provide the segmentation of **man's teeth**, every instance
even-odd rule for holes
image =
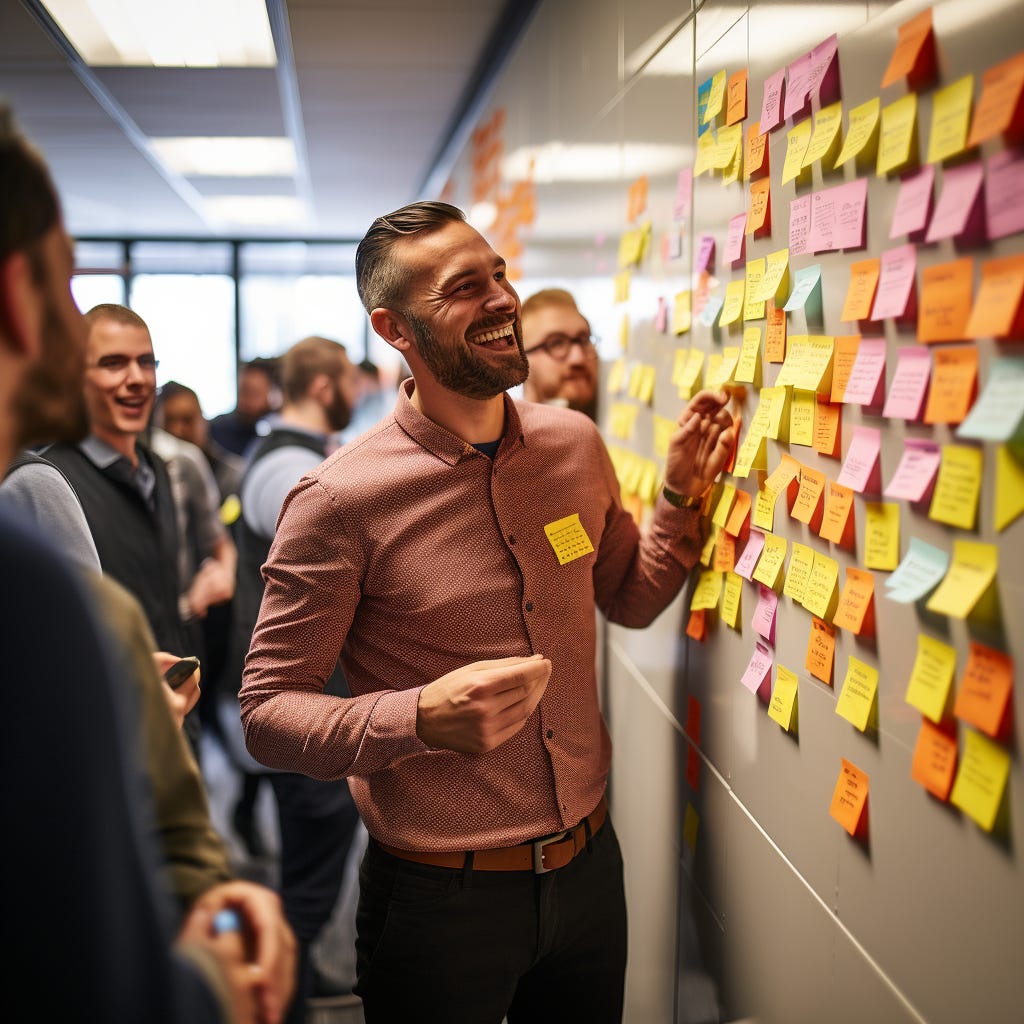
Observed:
[[[493,342],[512,335],[512,325],[510,324],[501,328],[490,331],[480,335],[473,341],[478,344]]]

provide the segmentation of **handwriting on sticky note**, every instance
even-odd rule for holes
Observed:
[[[848,128],[844,142],[834,166],[838,167],[859,156],[866,162],[873,160],[877,146],[877,139],[879,124],[880,100],[877,96],[850,111]]]
[[[789,443],[811,447],[813,442],[815,396],[813,391],[803,389],[793,388],[790,404]]]
[[[957,653],[954,647],[926,635],[918,634],[917,651],[904,699],[934,723],[940,723],[943,719],[956,666]]]
[[[816,551],[804,594],[803,606],[814,615],[823,620],[830,620],[836,592],[839,568],[837,561]]]
[[[803,167],[806,168],[817,162],[822,160],[838,150],[842,121],[842,104],[837,102],[821,109],[815,116],[812,136],[803,159]],[[825,160],[822,166],[826,170],[831,169],[832,160]]]
[[[891,240],[903,235],[917,234],[925,229],[931,211],[935,170],[934,164],[926,164],[919,169],[904,176],[901,181],[889,234]]]
[[[840,771],[830,805],[830,815],[852,836],[856,835],[866,806],[869,790],[869,780],[868,775],[842,757]]]
[[[897,569],[885,582],[886,595],[889,599],[902,603],[910,603],[921,599],[942,580],[948,569],[950,558],[946,552],[915,537],[911,537],[909,549]]]
[[[742,599],[742,578],[733,571],[725,572],[722,600],[722,620],[730,627],[734,629],[739,628]]]
[[[813,302],[819,309],[821,302],[821,264],[815,264],[797,269],[792,290],[784,308],[788,313],[806,307],[810,308]]]
[[[1005,789],[1010,770],[1010,754],[1000,746],[973,730],[966,730],[963,753],[951,795],[952,803],[966,813],[984,830],[989,831],[994,827]]]
[[[968,146],[974,147],[1000,134],[1012,131],[1024,118],[1024,51],[986,71],[983,76],[981,96],[972,122]]]
[[[836,482],[859,493],[869,492],[876,493],[881,490],[879,459],[881,447],[881,431],[875,428],[862,426],[854,429],[852,439],[840,473]]]
[[[903,454],[892,479],[883,492],[886,497],[903,499],[913,502],[919,502],[925,498],[934,482],[942,457],[941,448],[937,443],[917,438],[909,438],[905,440]]]
[[[934,265],[923,269],[921,298],[918,322],[918,340],[924,342],[955,341],[963,340],[967,335],[966,331],[971,309],[974,273],[974,261],[970,256],[952,262]]]
[[[758,640],[755,644],[755,648],[740,682],[753,693],[757,692],[762,686],[770,675],[772,664],[772,654],[769,647]]]
[[[751,497],[748,492],[737,490],[734,501],[725,526],[726,531],[736,538],[743,536],[748,527],[751,505]]]
[[[846,579],[833,620],[833,625],[858,635],[872,635],[874,624],[873,604],[874,590],[874,577],[869,571],[848,567],[846,571]]]
[[[756,530],[751,530],[746,546],[736,564],[734,572],[746,579],[750,580],[765,545],[765,534]]]
[[[727,77],[725,69],[715,72],[711,80],[710,91],[702,122],[707,125],[721,112],[726,93]]]
[[[1000,733],[1006,716],[1013,685],[1014,669],[1013,659],[1007,653],[972,641],[968,661],[960,684],[953,713],[961,720],[969,723],[995,739]]]
[[[928,517],[967,530],[974,528],[982,478],[982,453],[980,449],[954,445],[945,445],[942,449],[942,456]]]
[[[763,88],[763,94],[760,121],[762,132],[767,133],[775,128],[781,123],[785,88],[786,68],[784,67],[766,79]]]
[[[592,553],[594,548],[577,513],[545,525],[544,530],[560,564],[563,565]]]
[[[881,257],[880,277],[871,314],[871,320],[880,320],[884,318],[899,318],[904,316],[915,286],[916,264],[916,247],[910,244],[884,251]]]
[[[808,579],[813,566],[814,550],[806,545],[794,541],[791,558],[787,568],[783,590],[783,594],[791,598],[797,603],[802,604]]]
[[[958,746],[955,734],[952,735],[926,719],[922,719],[912,761],[912,778],[939,799],[944,801],[948,799],[956,770]]]
[[[759,298],[766,269],[766,259],[763,257],[748,261],[745,268],[745,283],[743,317],[744,321],[761,319],[764,315],[764,300]]]
[[[870,406],[881,405],[881,399],[884,387],[886,352],[886,342],[884,338],[863,338],[859,344],[854,362],[843,393],[843,401],[847,404]]]
[[[926,234],[926,241],[933,242],[967,233],[979,211],[978,204],[984,178],[984,170],[980,160],[947,168],[943,171],[943,186]]]
[[[847,671],[835,710],[837,714],[853,724],[859,731],[864,732],[871,723],[871,718],[875,703],[878,685],[878,670],[851,656],[849,660]]]
[[[797,178],[803,169],[803,162],[810,140],[812,128],[812,122],[808,119],[798,123],[787,133],[787,149],[782,172],[782,183],[784,184]]]
[[[867,199],[867,179],[859,178],[851,182],[813,193],[811,199],[811,227],[807,245],[813,253],[862,248],[864,244],[864,230]]]
[[[1001,442],[1019,439],[1024,425],[1024,357],[1002,357],[993,361],[989,369],[989,379],[982,394],[956,432],[958,437]]]
[[[891,571],[897,567],[899,560],[899,505],[894,503],[865,502],[865,530],[864,563],[867,568]]]
[[[885,417],[917,420],[920,416],[931,373],[931,353],[917,346],[899,348],[897,355],[897,365],[883,411]]]
[[[845,322],[857,321],[867,319],[870,315],[880,274],[880,258],[870,258],[865,260],[852,263],[850,267],[850,281],[840,319]]]
[[[825,505],[819,536],[841,546],[851,546],[853,527],[853,504],[854,490],[837,482],[829,482],[825,494]]]
[[[759,600],[752,621],[752,628],[769,643],[774,645],[778,598],[774,590],[768,586],[759,583]]]
[[[722,572],[709,569],[701,572],[692,596],[690,606],[691,610],[708,610],[718,607],[722,585]]]
[[[725,298],[721,314],[718,321],[720,326],[725,326],[739,321],[742,312],[745,288],[745,282],[743,278],[729,282],[726,288]]]
[[[812,617],[812,626],[805,661],[805,666],[812,675],[827,685],[831,685],[835,646],[835,629],[818,617]]]
[[[960,153],[966,148],[973,93],[973,75],[968,74],[935,93],[933,97],[931,127],[927,159],[928,163],[938,163]]]
[[[765,177],[751,183],[750,190],[750,208],[745,225],[745,234],[750,235],[758,235],[769,232],[771,223],[770,204],[770,177]]]
[[[952,562],[944,578],[927,603],[927,610],[961,619],[966,618],[995,579],[998,565],[998,549],[996,545],[977,542],[957,540],[953,545]]]
[[[743,259],[745,238],[746,214],[741,213],[730,218],[725,246],[723,254],[723,262],[728,265],[732,265]]]
[[[781,665],[776,665],[776,679],[768,709],[768,716],[786,730],[791,732],[796,720],[796,713],[798,689],[798,678],[795,673]]]
[[[1014,255],[1007,257],[985,261],[982,265],[982,280],[965,331],[965,336],[976,339],[984,337],[1002,338],[1014,333],[1019,318],[1024,290],[1024,255]]]
[[[768,132],[761,133],[760,122],[754,121],[748,125],[745,144],[743,166],[745,179],[756,179],[768,173],[769,163]]]
[[[835,353],[833,371],[832,388],[830,398],[831,402],[843,402],[847,385],[855,363],[861,340],[860,335],[835,337]]]
[[[829,402],[821,395],[817,395],[815,399],[814,433],[813,442],[814,449],[825,456],[838,458],[841,444],[842,404]]]
[[[752,580],[763,583],[766,587],[773,587],[776,582],[787,552],[787,542],[785,538],[770,533],[765,535],[765,544],[757,566],[752,575]]]
[[[960,423],[965,417],[973,401],[976,390],[978,358],[976,345],[942,348],[935,351],[932,378],[923,420],[928,424],[945,423]]]
[[[916,148],[917,93],[909,93],[881,110],[881,123],[876,168],[876,173],[880,177],[899,170],[906,166],[914,157]]]
[[[811,222],[811,194],[803,195],[790,200],[789,243],[789,250],[791,255],[798,255],[807,253],[811,251],[808,244]]]
[[[795,500],[791,514],[793,518],[806,524],[810,524],[820,509],[826,481],[825,474],[805,466],[801,467],[799,491]]]

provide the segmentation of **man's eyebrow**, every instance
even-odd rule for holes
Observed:
[[[439,288],[441,292],[446,292],[462,281],[463,279],[472,277],[476,275],[477,269],[468,267],[457,271],[441,281]],[[505,269],[506,262],[503,258],[497,257],[494,262],[493,270]]]

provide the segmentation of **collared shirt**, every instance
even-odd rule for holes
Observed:
[[[264,764],[327,779],[346,775],[368,831],[381,842],[412,850],[449,851],[512,845],[573,826],[594,808],[605,790],[611,743],[599,711],[595,673],[595,603],[611,621],[638,628],[649,624],[676,595],[700,552],[699,516],[660,500],[644,537],[619,501],[619,485],[597,428],[580,413],[505,398],[505,429],[493,461],[416,410],[408,383],[392,415],[302,479],[285,503],[265,571],[266,591],[247,663],[240,700],[249,750]],[[521,730],[490,753],[473,755],[427,748],[415,733],[420,688],[469,662],[535,653],[548,657],[554,666],[542,701]],[[321,693],[339,652],[353,697],[344,700]],[[544,527],[568,518],[570,558],[562,565]]]
[[[153,469],[137,449],[138,465],[133,467],[131,461],[105,441],[92,434],[79,443],[79,448],[99,470],[108,469],[120,460],[124,465],[119,467],[126,481],[130,482],[152,508],[156,480]]]

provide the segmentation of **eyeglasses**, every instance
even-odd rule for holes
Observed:
[[[124,376],[133,362],[137,365],[141,373],[147,376],[154,376],[159,365],[159,360],[149,353],[136,357],[113,354],[101,357],[96,363],[90,365],[89,369],[98,369],[111,377]]]
[[[543,350],[555,360],[562,361],[568,358],[569,352],[573,345],[578,345],[586,356],[591,356],[595,350],[595,346],[599,340],[596,336],[590,334],[571,337],[560,334],[549,335],[543,342],[525,350],[527,355],[536,351]]]

